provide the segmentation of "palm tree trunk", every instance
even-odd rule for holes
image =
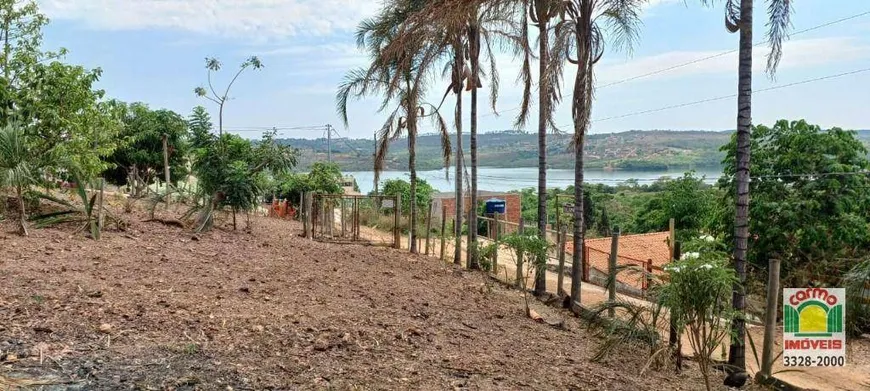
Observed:
[[[471,48],[471,72],[472,76],[470,81],[471,85],[470,131],[471,181],[470,209],[468,227],[468,269],[475,270],[480,269],[478,254],[477,229],[477,214],[478,200],[477,177],[477,99],[479,76],[478,77],[479,65],[479,45],[480,33],[475,21],[469,28],[469,45]],[[476,14],[472,16],[476,21]]]
[[[417,106],[415,101],[409,102],[408,119],[409,166],[410,176],[410,211],[409,224],[410,252],[416,254],[418,251],[417,247],[416,234],[417,223],[416,198],[417,177],[416,168],[416,136]]]
[[[753,0],[741,0],[739,60],[737,135],[737,151],[736,190],[734,266],[738,279],[734,286],[732,301],[733,309],[738,312],[732,323],[732,341],[729,352],[729,364],[745,372],[745,297],[744,286],[746,278],[746,262],[748,246],[750,155],[752,78]]]
[[[585,217],[583,213],[584,209],[584,162],[583,149],[585,145],[585,132],[577,136],[575,143],[575,163],[574,194],[575,204],[573,212],[573,247],[570,294],[572,305],[581,303],[581,283],[584,272],[583,248],[585,241]]]
[[[20,186],[16,186],[16,192],[18,200],[19,210],[19,233],[23,236],[28,236],[28,232],[26,224],[26,215],[25,202],[23,196],[22,186],[18,185]]]
[[[547,174],[546,140],[547,120],[549,113],[549,81],[547,75],[547,69],[549,58],[548,27],[547,20],[542,18],[538,23],[539,35],[539,112],[538,135],[538,209],[538,235],[546,241],[547,213],[547,184],[546,180]],[[546,258],[534,260],[540,272],[536,272],[534,291],[537,296],[546,293],[546,271],[545,266]]]
[[[456,97],[455,117],[454,119],[456,130],[455,163],[455,217],[454,230],[455,238],[454,261],[454,265],[461,265],[462,253],[461,247],[462,241],[462,236],[461,232],[464,207],[463,209],[464,200],[462,188],[462,179],[463,175],[462,164],[462,93],[460,85]],[[463,55],[461,46],[454,46],[454,66],[458,66],[461,73]]]

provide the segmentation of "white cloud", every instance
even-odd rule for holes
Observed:
[[[121,30],[150,29],[173,29],[211,35],[266,41],[301,35],[328,35],[336,31],[348,31],[354,28],[360,19],[374,13],[379,6],[378,2],[367,0],[39,0],[41,9],[51,18],[81,21],[96,29]]]
[[[668,68],[699,59],[716,56],[712,58],[647,77],[643,80],[671,79],[695,75],[736,72],[737,64],[737,51],[719,56],[724,51],[672,51],[666,53],[633,59],[621,63],[613,61],[602,63],[597,72],[599,85],[605,84]],[[784,44],[782,61],[779,69],[786,69],[817,66],[832,63],[870,58],[870,45],[854,37],[831,37],[789,41]],[[762,72],[766,65],[766,57],[769,49],[762,45],[755,48],[753,65],[756,72]]]

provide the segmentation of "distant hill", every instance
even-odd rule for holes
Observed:
[[[685,169],[704,167],[719,167],[725,154],[718,150],[729,141],[732,131],[705,131],[633,130],[617,133],[588,135],[585,151],[587,168],[631,170],[659,170],[672,168]],[[480,166],[509,168],[537,166],[537,134],[517,131],[484,132],[478,136],[478,154]],[[332,158],[346,171],[363,171],[373,169],[374,139],[332,139]],[[419,170],[429,170],[443,167],[440,139],[438,135],[420,135],[417,141],[417,161]],[[301,154],[299,168],[304,171],[311,163],[327,159],[327,144],[325,139],[280,139],[281,143],[298,148]],[[574,168],[574,155],[569,149],[570,135],[550,134],[548,138],[548,163],[551,168]],[[391,142],[386,165],[387,170],[407,170],[407,138]],[[870,145],[870,130],[858,130],[859,139]],[[466,163],[470,164],[468,152],[469,138],[465,135],[463,143]]]

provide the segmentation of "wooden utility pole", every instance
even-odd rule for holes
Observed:
[[[618,248],[618,242],[620,234],[619,227],[614,227],[612,237],[610,258],[609,259],[609,277],[608,300],[612,305],[616,300],[617,276],[616,268],[617,266]],[[612,318],[615,317],[615,309],[611,306],[608,310],[608,316]]]
[[[168,136],[165,132],[162,135],[163,158],[164,162],[164,171],[166,186],[166,197],[167,209],[171,205],[170,184],[171,183],[170,178],[169,154],[168,151]]]
[[[780,260],[775,258],[770,260],[769,265],[769,274],[767,294],[767,304],[765,318],[764,338],[763,342],[761,367],[760,376],[769,377],[772,375],[774,335],[776,324],[776,318],[779,300],[778,295],[780,291],[779,285],[780,281]]]
[[[445,239],[446,217],[446,205],[442,203],[441,225],[441,229],[440,238],[441,239],[440,246],[440,258],[443,263],[445,256]]]

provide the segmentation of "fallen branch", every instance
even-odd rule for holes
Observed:
[[[145,222],[158,222],[168,226],[174,226],[180,228],[185,228],[185,227],[184,223],[179,220],[175,219],[166,219],[158,218],[154,217],[156,218],[152,218],[142,221]]]

